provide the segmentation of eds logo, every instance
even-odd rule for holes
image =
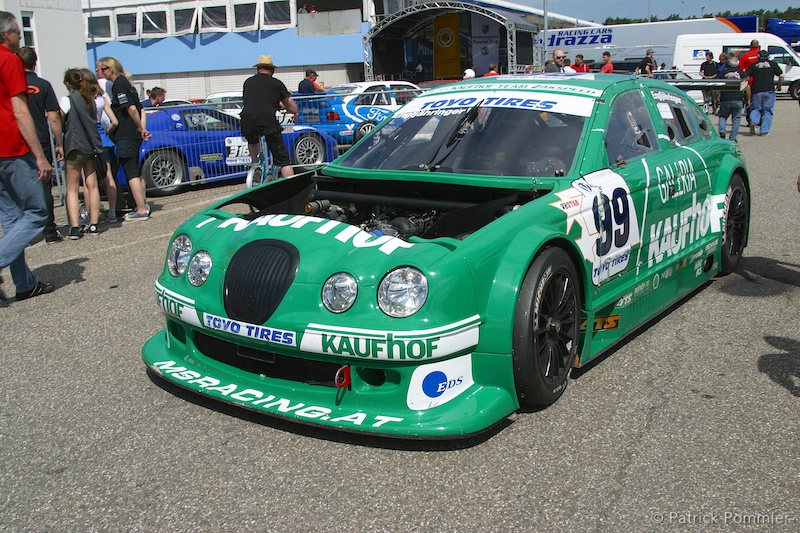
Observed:
[[[440,396],[447,390],[462,384],[464,377],[460,376],[454,379],[449,379],[444,372],[438,371],[434,371],[429,374],[423,379],[422,388],[425,395],[431,398],[437,398]]]
[[[410,409],[417,410],[427,410],[446,403],[457,397],[469,389],[474,383],[472,368],[471,354],[458,357],[439,362],[423,364],[415,369],[410,379],[407,397],[407,404]]]

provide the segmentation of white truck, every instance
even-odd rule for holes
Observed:
[[[609,51],[616,71],[633,71],[650,47],[654,50],[657,65],[665,64],[666,68],[671,68],[677,36],[684,34],[753,32],[758,30],[758,16],[725,17],[612,25],[596,27],[580,27],[549,30],[539,39],[539,45],[546,50],[544,59],[548,59],[555,49],[562,49],[573,62],[576,54],[582,54],[586,62],[599,68],[603,51]]]
[[[780,93],[788,93],[795,99],[800,99],[800,57],[797,53],[786,41],[771,33],[741,33],[721,34],[692,34],[680,35],[676,40],[674,51],[673,63],[676,69],[680,70],[693,77],[699,78],[700,65],[705,61],[705,54],[708,50],[713,53],[715,60],[722,52],[733,53],[738,56],[750,49],[751,40],[758,40],[761,49],[766,49],[769,53],[769,58],[779,64],[784,73],[784,80]]]

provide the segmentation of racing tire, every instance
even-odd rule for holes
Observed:
[[[546,249],[538,255],[526,273],[516,306],[512,349],[514,377],[518,400],[521,408],[535,408],[552,404],[562,395],[567,385],[578,349],[580,329],[581,288],[575,266],[567,253],[562,249],[554,247]]]
[[[295,143],[293,156],[294,164],[301,166],[317,166],[323,164],[326,158],[326,148],[324,143],[319,136],[311,134],[307,134],[298,138]]]
[[[142,175],[145,180],[148,194],[156,196],[167,195],[173,194],[178,192],[186,180],[187,170],[183,159],[177,152],[166,150],[160,150],[149,154],[145,160],[142,169]]]
[[[723,215],[723,238],[721,254],[721,274],[726,275],[732,272],[739,264],[746,244],[749,227],[749,202],[748,193],[741,175],[734,174],[730,180],[726,194]]]
[[[800,81],[794,81],[796,82],[792,83],[789,89],[789,93],[794,100],[800,100]]]
[[[355,129],[353,137],[354,143],[358,141],[365,136],[370,132],[375,129],[377,123],[370,121],[364,121],[359,124]]]

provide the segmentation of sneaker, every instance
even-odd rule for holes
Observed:
[[[111,223],[115,223],[119,221],[118,220],[115,213],[113,213],[109,212],[107,215],[107,222]]]
[[[725,139],[726,138],[726,134],[724,133],[720,133],[719,136],[723,139]]]
[[[64,238],[57,229],[56,231],[52,234],[46,236],[45,239],[46,244],[51,244],[60,242],[64,241]]]
[[[83,233],[86,235],[99,235],[99,231],[96,224],[90,224],[84,229]]]
[[[71,240],[78,240],[78,239],[82,238],[83,234],[82,230],[79,227],[75,226],[71,227],[69,232],[67,238]]]
[[[46,294],[53,292],[55,289],[54,285],[47,283],[37,282],[36,286],[28,291],[18,292],[16,295],[16,300],[19,301],[31,298],[39,295]]]
[[[755,135],[761,136],[760,126],[756,124],[753,124]]]
[[[750,130],[750,134],[754,136],[755,134],[756,136],[756,127],[755,123],[751,122],[749,125]]]
[[[145,220],[149,219],[150,215],[149,212],[144,214],[142,214],[137,211],[132,211],[134,212],[129,213],[125,216],[125,220],[128,221],[132,221]]]

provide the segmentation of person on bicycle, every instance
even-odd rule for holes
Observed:
[[[259,139],[263,135],[272,154],[274,164],[281,169],[281,175],[286,178],[294,174],[288,151],[282,137],[282,128],[275,116],[281,105],[287,112],[297,116],[298,109],[284,83],[273,76],[276,68],[272,61],[271,55],[261,55],[255,66],[258,73],[245,80],[243,87],[243,108],[240,116],[242,134],[247,140],[253,164],[257,164],[259,157]]]

